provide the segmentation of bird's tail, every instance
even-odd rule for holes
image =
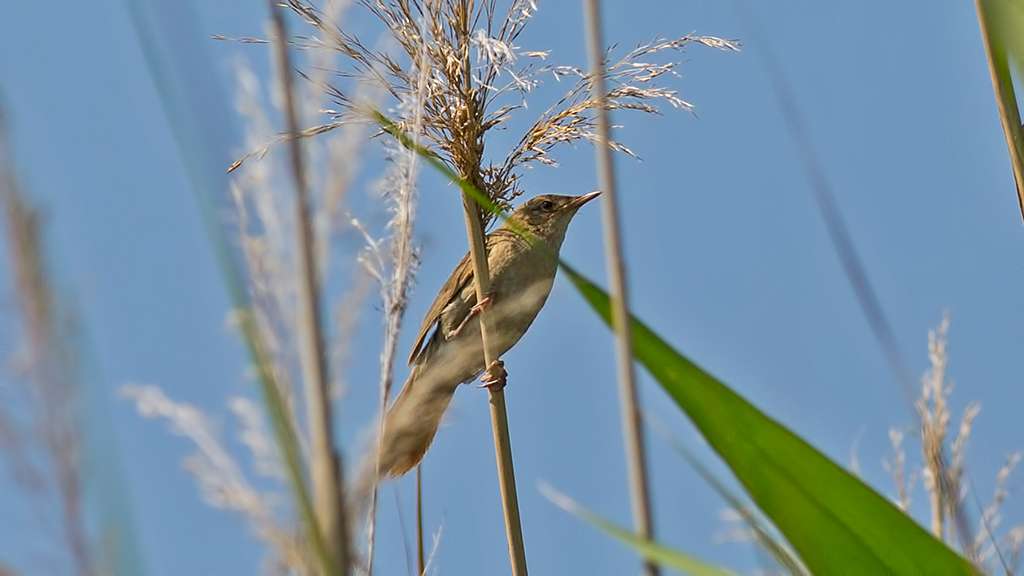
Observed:
[[[456,387],[418,386],[416,380],[419,370],[414,370],[409,380],[389,410],[385,419],[383,439],[380,443],[382,474],[388,477],[400,477],[416,466],[422,459],[437,432],[443,416],[455,392]]]
[[[374,448],[368,452],[360,466],[353,492],[358,507],[362,509],[375,485],[385,478],[402,476],[418,464],[431,444],[458,384],[438,384],[438,378],[425,377],[420,366],[415,366],[405,385],[385,416],[383,431]]]

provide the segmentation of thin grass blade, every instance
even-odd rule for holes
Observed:
[[[684,553],[653,542],[604,518],[581,506],[570,498],[548,486],[541,484],[540,491],[555,504],[616,539],[632,548],[643,558],[660,566],[673,569],[683,573],[695,576],[735,576],[734,572],[706,562]]]
[[[811,576],[799,558],[756,511],[731,490],[723,482],[677,439],[671,437],[666,430],[661,434],[667,438],[672,446],[688,463],[720,496],[735,511],[751,530],[753,540],[764,549],[787,574],[798,576]]]

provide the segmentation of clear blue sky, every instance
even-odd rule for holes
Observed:
[[[968,2],[757,3],[660,1],[606,5],[606,39],[622,46],[695,32],[743,40],[743,52],[727,53],[693,46],[668,84],[696,106],[696,117],[669,108],[662,117],[617,114],[618,136],[644,160],[618,159],[634,310],[676,347],[843,465],[855,454],[864,479],[887,495],[894,490],[879,461],[889,455],[888,430],[912,419],[835,255],[771,85],[779,72],[766,66],[765,51],[774,52],[857,247],[909,364],[917,374],[927,368],[926,335],[950,310],[950,370],[956,416],[970,399],[983,406],[971,439],[969,470],[982,503],[990,498],[993,476],[1009,453],[1024,448],[1021,387],[1024,368],[1022,225],[973,5]],[[250,574],[259,567],[263,553],[237,516],[205,505],[181,461],[193,448],[161,423],[143,419],[116,391],[128,382],[158,383],[172,397],[205,407],[240,458],[246,458],[225,402],[229,396],[255,394],[245,375],[246,358],[225,320],[229,305],[200,220],[186,165],[130,15],[130,5],[153,23],[157,41],[201,116],[202,169],[219,173],[240,150],[240,122],[232,108],[234,58],[244,56],[266,79],[268,48],[211,40],[211,35],[264,37],[266,17],[264,2],[100,1],[89,3],[6,2],[0,5],[0,86],[22,184],[46,208],[47,229],[62,283],[73,293],[90,339],[89,365],[108,400],[144,558],[151,574]],[[529,564],[535,574],[625,574],[637,570],[634,555],[552,505],[535,488],[543,480],[607,517],[629,523],[610,336],[567,283],[558,281],[543,312],[522,342],[506,358],[511,380],[507,393]],[[444,526],[436,564],[440,574],[500,574],[508,570],[485,394],[468,386],[460,392],[426,461],[427,523]],[[748,572],[758,564],[748,544],[717,544],[723,505],[664,441],[649,435],[658,538],[696,554]],[[399,355],[404,359],[423,313],[466,246],[456,192],[427,178],[416,235],[423,259]],[[361,314],[361,340],[346,372],[339,438],[350,454],[372,417],[377,381],[378,301],[372,294]],[[585,66],[579,5],[543,1],[518,46],[552,52],[549,62]],[[596,188],[590,146],[559,152],[562,169],[534,168],[522,180],[529,193],[584,193]],[[407,574],[394,494],[412,520],[412,481],[407,478],[383,490],[380,574]],[[564,258],[603,282],[599,210],[589,205],[575,218],[563,250]],[[0,481],[0,559],[36,567],[24,544],[27,523],[5,508],[13,488]],[[663,393],[642,374],[644,407],[711,463],[713,457]],[[350,192],[363,218],[384,218],[365,185]],[[13,299],[6,265],[0,272],[0,318],[10,313]],[[1021,521],[1024,507],[1011,499],[1005,523]],[[515,125],[491,143],[497,151],[516,134]],[[541,111],[559,86],[539,91]],[[918,491],[915,512],[923,518],[923,495]]]

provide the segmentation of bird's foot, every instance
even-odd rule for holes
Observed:
[[[499,360],[495,360],[490,365],[485,372],[484,376],[481,380],[481,384],[478,388],[487,388],[491,390],[501,390],[506,386],[507,380],[507,373],[504,368],[504,363]]]
[[[466,316],[455,330],[451,334],[447,339],[452,339],[458,336],[471,320],[477,316],[484,308],[492,303],[492,297],[489,295],[471,308]]]
[[[470,310],[470,316],[476,315],[481,312],[484,308],[492,303],[492,294],[487,294],[484,299],[479,302],[473,306]]]

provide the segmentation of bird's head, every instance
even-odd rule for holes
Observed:
[[[543,240],[557,251],[560,247],[564,238],[569,223],[580,207],[599,195],[601,191],[597,191],[578,196],[552,195],[543,195],[530,199],[514,211],[510,219],[522,226]]]

